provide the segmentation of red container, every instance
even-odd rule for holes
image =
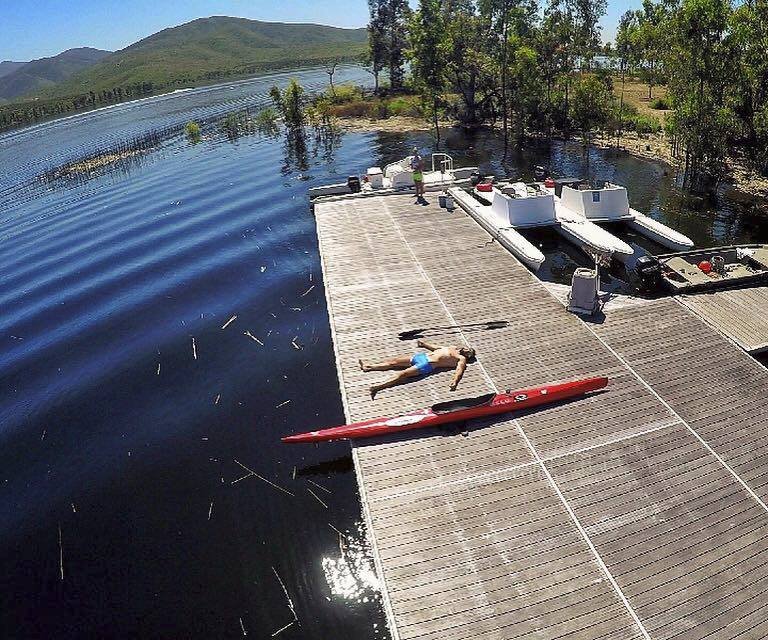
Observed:
[[[491,183],[479,183],[476,187],[476,189],[480,192],[492,192],[493,186]]]

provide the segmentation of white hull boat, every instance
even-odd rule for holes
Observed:
[[[558,224],[557,231],[568,240],[590,254],[597,254],[616,257],[621,260],[623,256],[631,256],[635,250],[629,245],[582,215],[575,214],[556,200],[555,205],[556,216]]]
[[[494,187],[490,192],[475,190],[477,196],[490,203],[485,205],[468,195],[456,197],[457,188],[451,191],[458,202],[495,237],[514,254],[536,271],[544,259],[544,255],[517,231],[512,238],[506,238],[507,230],[552,226],[570,242],[590,254],[609,255],[632,254],[634,250],[630,246],[582,216],[576,215],[562,207],[552,192],[539,183],[528,185],[518,182],[504,185],[503,189]]]
[[[414,191],[413,171],[411,167],[412,155],[402,160],[386,165],[383,171],[380,167],[370,167],[363,176],[350,176],[346,182],[309,188],[310,201],[332,201],[342,199],[393,194]],[[431,155],[431,170],[423,172],[425,191],[441,191],[453,186],[469,185],[471,176],[478,171],[477,167],[454,168],[452,156],[442,153],[436,153]]]
[[[622,186],[606,183],[601,188],[592,188],[582,181],[575,180],[571,181],[558,181],[553,191],[565,215],[570,214],[578,218],[584,218],[594,223],[609,222],[624,222],[633,230],[661,245],[676,251],[683,251],[693,248],[693,243],[689,238],[665,225],[631,208],[628,201],[627,190]],[[622,252],[617,252],[617,257],[621,258]]]
[[[494,213],[492,205],[484,205],[465,191],[459,188],[452,188],[447,191],[457,204],[472,217],[503,246],[515,256],[534,271],[538,270],[545,259],[544,254],[534,245],[520,234],[508,221]]]

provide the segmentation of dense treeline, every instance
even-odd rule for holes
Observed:
[[[646,0],[641,10],[624,13],[617,34],[617,50],[624,66],[639,70],[648,83],[650,99],[655,82],[668,83],[673,112],[667,123],[667,133],[684,160],[686,180],[691,187],[703,188],[722,175],[728,154],[743,153],[747,165],[756,172],[768,175],[768,0],[747,0],[737,5],[729,0],[691,0],[655,3]]]
[[[686,185],[697,189],[713,185],[724,173],[726,156],[741,153],[751,170],[768,173],[768,0],[645,0],[642,9],[625,13],[618,27],[615,46],[602,44],[599,21],[606,11],[606,0],[549,0],[541,9],[535,0],[421,0],[414,11],[402,0],[370,0],[369,65],[379,87],[378,74],[388,70],[393,90],[403,85],[405,62],[411,71],[407,82],[421,97],[425,114],[437,126],[441,115],[448,115],[469,126],[485,122],[500,123],[506,146],[529,135],[566,136],[578,130],[587,141],[597,128],[619,136],[628,129],[652,131],[656,125],[643,120],[613,87],[630,73],[647,81],[650,101],[656,84],[668,84],[670,105],[659,100],[660,107],[674,109],[667,121],[667,136],[677,155],[684,161]],[[594,64],[598,55],[612,55],[611,71]]]

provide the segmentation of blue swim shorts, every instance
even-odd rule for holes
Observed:
[[[433,365],[429,361],[427,354],[419,352],[414,355],[411,359],[411,364],[417,367],[419,371],[422,375],[426,375],[430,374],[433,370]]]

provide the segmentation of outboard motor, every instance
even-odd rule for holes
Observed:
[[[649,255],[642,255],[637,258],[635,265],[635,271],[638,281],[638,288],[644,292],[654,292],[661,288],[662,281],[661,278],[661,265],[659,261],[655,256]]]
[[[357,193],[361,191],[361,184],[360,180],[358,176],[349,176],[347,180],[347,185],[351,193]]]
[[[533,171],[534,179],[538,182],[543,181],[549,174],[549,173],[546,167],[539,165],[535,165]]]

